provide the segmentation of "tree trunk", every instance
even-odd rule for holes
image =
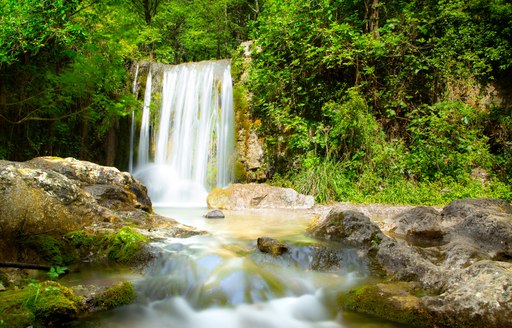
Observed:
[[[367,21],[366,26],[366,33],[372,33],[375,38],[379,38],[380,36],[378,31],[379,25],[379,0],[366,0],[365,3],[365,20]]]

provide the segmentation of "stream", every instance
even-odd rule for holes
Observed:
[[[312,217],[307,213],[295,211],[271,210],[225,211],[226,219],[204,219],[205,209],[185,209],[155,208],[157,213],[210,233],[182,239],[170,238],[152,244],[162,254],[151,263],[142,276],[131,276],[121,272],[121,278],[133,280],[139,297],[135,303],[106,313],[98,314],[83,320],[73,327],[144,327],[201,328],[211,327],[234,328],[309,328],[402,327],[395,324],[353,313],[340,312],[336,302],[339,294],[369,279],[367,263],[358,254],[357,249],[342,247],[338,244],[323,243],[307,237],[304,233]],[[260,252],[256,245],[257,237],[270,237],[286,243],[290,250],[282,256],[274,256]],[[93,282],[100,284],[102,280],[114,279],[107,274]]]

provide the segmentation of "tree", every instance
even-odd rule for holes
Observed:
[[[130,0],[131,3],[134,9],[140,17],[144,20],[147,25],[151,24],[152,20],[157,13],[157,10],[162,0]]]

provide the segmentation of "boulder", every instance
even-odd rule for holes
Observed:
[[[463,219],[477,213],[483,213],[501,215],[512,215],[512,206],[506,201],[499,199],[478,198],[474,199],[462,199],[453,201],[444,207],[441,213],[443,217],[443,221],[446,223],[452,223],[452,225],[459,223],[461,219]]]
[[[444,291],[439,295],[426,297],[422,300],[425,308],[436,321],[447,327],[512,327],[512,263],[484,260],[476,263],[463,270],[458,270],[454,273],[446,277]]]
[[[441,268],[432,262],[429,257],[419,251],[421,248],[408,245],[405,241],[397,239],[397,240],[387,238],[380,243],[377,253],[374,258],[383,272],[389,277],[395,280],[410,281],[415,281],[420,282],[423,287],[427,289],[439,290],[443,285],[444,274]]]
[[[360,212],[343,209],[339,207],[335,207],[328,213],[326,217],[309,228],[309,233],[313,236],[325,240],[338,241],[357,246],[366,246],[371,247],[379,243],[382,239],[386,238],[377,225],[366,216]]]
[[[275,187],[265,184],[232,184],[223,189],[217,188],[210,193],[207,198],[207,203],[209,208],[215,208],[223,210],[237,210],[249,208],[273,208],[296,209],[307,209],[314,206],[314,200],[313,196],[302,195],[290,188],[285,188]]]
[[[387,221],[384,226],[385,230],[397,235],[401,235],[411,239],[419,238],[422,239],[441,239],[444,235],[446,233],[442,225],[442,216],[437,210],[431,207],[419,206],[403,212],[392,219]]]
[[[503,259],[512,259],[512,214],[478,211],[460,220],[460,222],[454,226],[451,232],[454,238],[463,238],[470,241],[477,247],[487,252],[492,258]]]
[[[23,260],[18,257],[22,254],[35,262],[42,252],[36,249],[44,242],[47,255],[61,246],[63,236],[67,233],[84,229],[108,229],[115,231],[127,224],[136,224],[143,232],[156,227],[168,228],[177,233],[182,233],[183,227],[173,220],[161,217],[152,213],[152,206],[145,186],[128,173],[111,167],[105,167],[92,163],[69,158],[40,157],[26,162],[0,161],[0,226],[0,261]],[[33,249],[31,253],[19,252],[19,245]]]

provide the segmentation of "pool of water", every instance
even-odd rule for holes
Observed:
[[[250,211],[225,211],[226,219],[204,219],[207,209],[182,209],[156,208],[157,213],[209,232],[209,234],[182,239],[169,238],[153,244],[160,249],[161,256],[150,264],[143,276],[134,279],[139,299],[133,304],[82,320],[77,327],[156,327],[191,328],[213,327],[232,328],[278,328],[400,327],[394,324],[366,316],[340,312],[336,302],[339,294],[368,279],[368,266],[356,249],[345,248],[335,244],[323,244],[303,234],[312,218],[309,213],[298,211],[264,210]],[[287,244],[289,251],[281,256],[271,256],[257,250],[256,239],[263,236],[274,238]],[[320,271],[316,270],[319,254],[328,258]]]

